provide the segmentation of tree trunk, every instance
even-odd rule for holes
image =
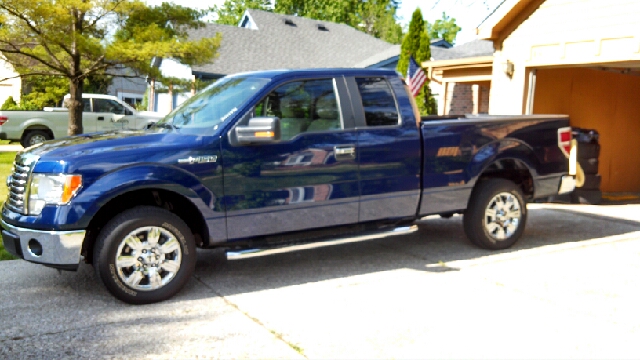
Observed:
[[[67,105],[69,109],[69,121],[68,134],[69,136],[81,134],[83,133],[82,115],[83,109],[82,95],[83,93],[83,80],[75,78],[76,79],[70,79],[70,98]]]

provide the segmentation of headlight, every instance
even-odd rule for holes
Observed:
[[[42,211],[43,207],[48,204],[63,205],[68,203],[75,195],[82,185],[82,177],[79,175],[69,175],[59,174],[55,175],[49,174],[33,174],[31,180],[29,192],[28,207],[28,211],[29,215],[39,215]]]

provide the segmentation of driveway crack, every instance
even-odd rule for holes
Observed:
[[[219,297],[228,305],[235,309],[241,313],[249,319],[256,324],[269,332],[273,335],[279,340],[294,350],[306,359],[309,359],[304,353],[303,349],[299,346],[285,339],[283,335],[271,329],[258,319],[252,316],[247,312],[242,310],[239,306],[217,291],[211,286],[206,283],[202,280],[196,275],[192,276],[206,288]]]

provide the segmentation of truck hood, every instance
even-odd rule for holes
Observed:
[[[25,149],[24,152],[40,157],[33,172],[52,173],[78,173],[83,174],[88,172],[94,175],[98,175],[120,167],[136,163],[159,163],[176,164],[178,159],[190,156],[193,152],[197,153],[203,142],[203,136],[183,134],[171,132],[121,131],[93,134],[87,134],[51,141]]]

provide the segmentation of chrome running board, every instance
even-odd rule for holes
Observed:
[[[419,230],[417,225],[399,227],[378,231],[372,231],[361,233],[355,233],[350,236],[330,237],[306,241],[300,240],[293,244],[287,244],[238,250],[226,250],[228,260],[241,259],[290,252],[294,251],[311,249],[329,246],[352,243],[369,240],[410,234]]]

